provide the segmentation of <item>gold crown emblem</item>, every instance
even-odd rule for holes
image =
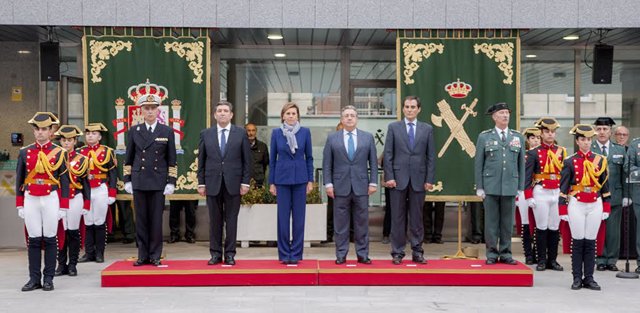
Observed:
[[[458,98],[458,99],[467,97],[467,96],[472,89],[472,86],[464,82],[461,82],[459,78],[458,78],[456,82],[454,82],[447,84],[444,88],[444,89],[450,96],[454,98]]]
[[[140,97],[144,96],[155,95],[159,97],[161,101],[166,99],[168,96],[168,90],[164,86],[160,86],[149,82],[148,78],[145,83],[140,84],[131,86],[128,90],[128,95],[130,99],[137,103]]]

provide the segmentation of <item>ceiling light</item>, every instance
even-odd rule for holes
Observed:
[[[32,52],[28,50],[18,50],[17,52],[20,54],[29,54]]]
[[[284,53],[275,53],[274,56],[278,58],[282,58],[286,57],[286,54]]]
[[[283,36],[279,34],[268,34],[267,38],[271,40],[282,40],[283,38]]]
[[[524,56],[527,58],[535,58],[538,56],[534,54],[528,54]]]
[[[563,39],[566,40],[578,40],[579,38],[579,36],[577,35],[567,35],[569,36],[564,36]]]

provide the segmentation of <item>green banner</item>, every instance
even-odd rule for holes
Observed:
[[[200,131],[209,126],[210,78],[210,40],[205,32],[202,37],[104,36],[93,36],[88,33],[83,37],[84,74],[85,122],[101,122],[109,129],[109,133],[103,136],[102,143],[115,149],[118,160],[119,173],[118,192],[124,195],[124,184],[121,180],[123,159],[126,152],[126,132],[132,127],[144,122],[140,108],[135,105],[137,98],[147,93],[157,93],[163,100],[159,110],[158,121],[173,128],[176,141],[178,176],[175,193],[170,199],[187,199],[196,198],[197,180],[197,151]]]
[[[418,119],[433,125],[436,148],[436,188],[427,194],[430,199],[449,201],[475,200],[475,193],[473,163],[476,149],[475,145],[479,133],[494,126],[492,119],[485,114],[488,107],[498,102],[506,102],[512,109],[511,128],[516,128],[519,114],[519,41],[517,37],[496,39],[478,38],[433,39],[421,38],[408,38],[399,36],[397,43],[398,81],[399,109],[405,96],[414,95],[421,99],[421,111]]]

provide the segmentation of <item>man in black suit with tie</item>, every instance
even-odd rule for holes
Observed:
[[[216,125],[202,131],[200,135],[198,162],[198,194],[206,197],[210,221],[210,250],[211,258],[207,264],[212,265],[221,263],[224,254],[224,264],[229,265],[235,265],[237,222],[240,205],[240,198],[249,191],[250,173],[253,164],[249,141],[244,128],[229,124],[233,116],[231,103],[223,101],[216,105],[214,114]],[[225,231],[226,235],[223,251],[222,243],[223,227],[226,223]]]
[[[149,264],[159,266],[162,252],[162,217],[165,201],[165,196],[174,193],[177,174],[175,139],[172,128],[157,122],[158,108],[161,102],[162,98],[149,89],[147,94],[140,97],[137,102],[141,107],[144,118],[144,123],[133,126],[128,133],[124,172],[125,191],[133,195],[136,219],[136,236],[138,247],[138,260],[133,263],[134,267]]]
[[[389,124],[384,149],[384,175],[386,182],[386,187],[390,188],[391,204],[391,252],[393,264],[400,265],[405,254],[404,250],[407,240],[407,213],[409,222],[409,241],[411,245],[413,263],[426,264],[422,244],[424,236],[423,211],[423,205],[426,191],[433,188],[435,169],[435,150],[432,125],[418,121],[417,117],[421,109],[420,98],[413,96],[407,96],[403,103],[403,109],[404,119]]]

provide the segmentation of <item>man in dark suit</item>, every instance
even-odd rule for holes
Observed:
[[[125,191],[133,195],[136,220],[136,236],[138,247],[138,260],[133,263],[134,267],[149,264],[157,266],[161,265],[160,259],[162,252],[162,217],[165,201],[165,196],[174,193],[177,176],[176,149],[173,130],[169,127],[157,122],[158,108],[162,99],[159,95],[153,93],[153,89],[148,88],[148,94],[141,96],[136,103],[141,106],[144,117],[144,123],[133,126],[128,133],[124,172]]]
[[[217,122],[216,126],[203,130],[200,135],[198,162],[198,193],[206,197],[210,221],[210,250],[211,258],[207,264],[212,265],[221,263],[224,251],[224,263],[228,265],[235,265],[237,222],[240,205],[240,198],[249,191],[250,173],[253,162],[249,142],[245,130],[229,123],[233,116],[231,103],[223,101],[216,104],[214,116]],[[226,223],[225,231],[226,235],[223,252],[222,242],[223,228]]]
[[[349,232],[351,216],[353,216],[355,246],[358,263],[368,264],[372,263],[368,256],[369,250],[368,216],[369,196],[377,190],[377,154],[374,139],[372,134],[356,128],[358,119],[355,107],[348,105],[342,109],[341,118],[343,129],[330,134],[327,139],[323,153],[323,178],[327,194],[330,198],[334,198],[334,234],[336,246],[336,264],[344,264],[349,250]]]
[[[400,265],[405,254],[407,213],[409,218],[409,240],[411,245],[413,262],[423,264],[427,262],[424,258],[422,244],[424,236],[423,211],[423,205],[426,191],[433,188],[435,169],[435,151],[432,126],[426,123],[418,121],[417,117],[421,109],[420,98],[413,96],[407,96],[403,102],[403,112],[405,119],[389,124],[384,149],[384,174],[387,188],[392,188],[390,192],[391,200],[391,252],[393,264]]]

